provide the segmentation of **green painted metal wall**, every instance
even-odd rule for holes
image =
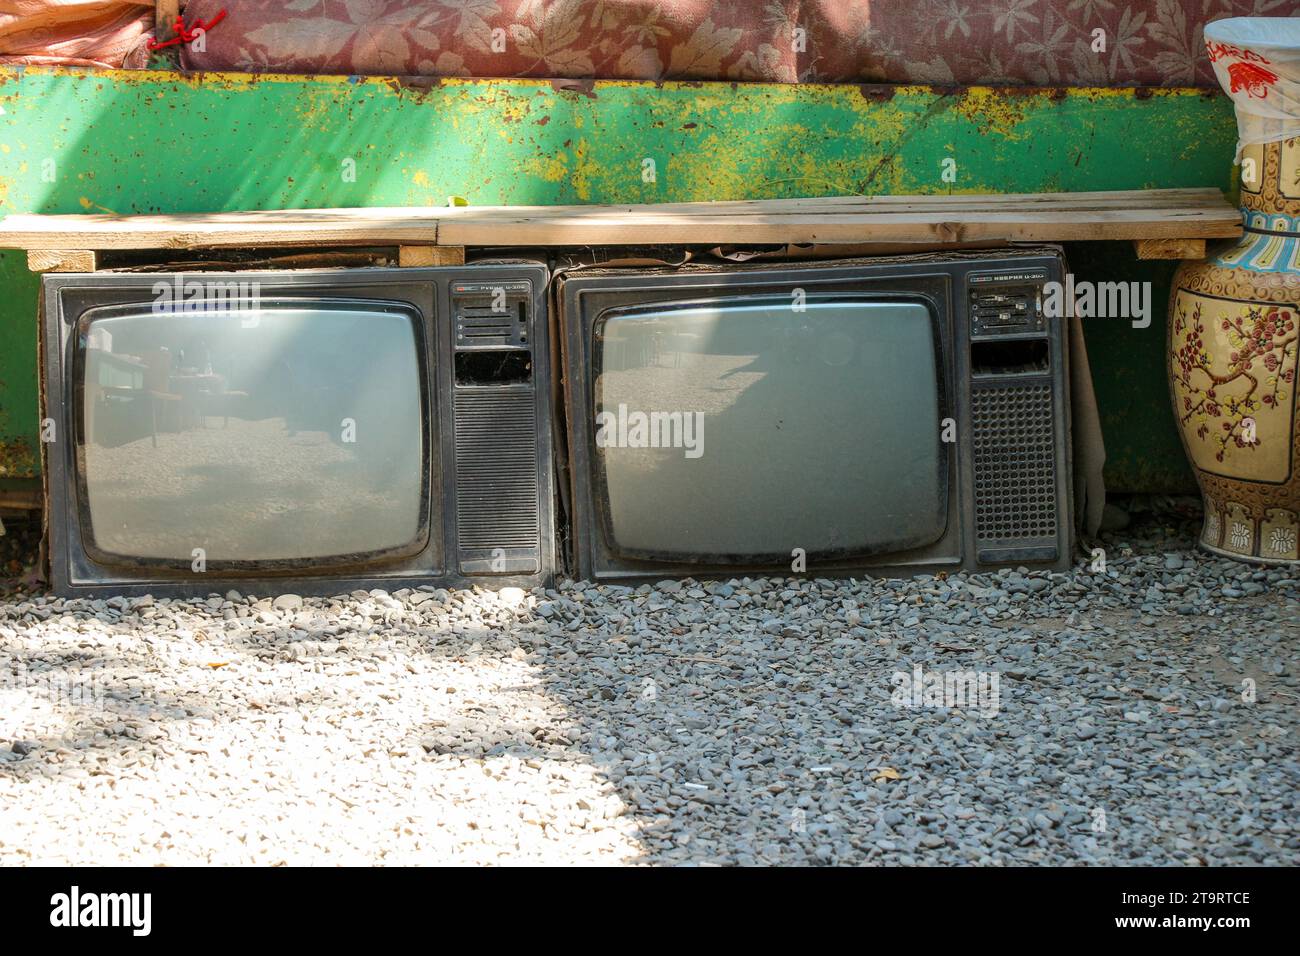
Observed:
[[[342,206],[441,205],[453,194],[477,204],[607,203],[774,198],[860,193],[1024,192],[1230,185],[1235,128],[1229,102],[1218,94],[1192,90],[939,90],[923,87],[598,82],[579,86],[520,80],[451,80],[409,83],[387,78],[210,75],[194,78],[166,72],[110,72],[28,68],[0,70],[0,212],[185,212]],[[1189,481],[1163,397],[1162,321],[1145,330],[1088,328],[1111,458],[1108,475],[1114,487],[1170,490]],[[18,253],[2,252],[0,264],[0,480],[35,474],[31,452],[37,438],[35,355],[36,284]],[[1081,250],[1075,272],[1115,279],[1117,270],[1167,283],[1167,264],[1136,264],[1127,245]],[[1137,382],[1154,408],[1135,418],[1127,414]],[[944,181],[945,159],[955,161],[955,182]]]

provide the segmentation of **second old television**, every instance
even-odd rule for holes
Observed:
[[[360,587],[390,589],[431,584],[531,585],[551,579],[556,567],[546,265],[520,261],[449,267],[269,271],[60,274],[43,278],[43,336],[49,552],[52,585],[63,596],[159,593],[203,596],[235,587],[245,593],[337,593]]]
[[[1014,566],[1062,569],[1072,560],[1073,530],[1067,328],[1043,309],[1043,286],[1063,279],[1064,261],[1056,248],[1022,248],[986,252],[785,264],[584,269],[555,278],[564,338],[572,547],[576,576],[587,580],[653,580],[675,576],[908,574]]]

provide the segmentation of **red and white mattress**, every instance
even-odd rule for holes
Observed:
[[[1202,39],[1205,22],[1231,16],[1300,16],[1298,0],[191,0],[184,6],[187,25],[227,14],[204,38],[202,49],[182,44],[182,62],[187,69],[295,73],[853,83],[1216,87]],[[143,67],[153,3],[124,0],[0,0],[0,60]]]

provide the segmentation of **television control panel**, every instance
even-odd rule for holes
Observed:
[[[489,274],[485,278],[457,279],[448,284],[454,350],[452,401],[453,416],[457,567],[464,576],[535,575],[543,570],[546,516],[545,385],[538,382],[537,358],[545,356],[545,322],[534,323],[540,286],[525,278]]]
[[[1063,484],[1069,471],[1064,450],[1068,439],[1064,424],[1064,332],[1043,307],[1046,285],[1060,276],[1046,265],[1028,264],[1024,267],[970,272],[966,284],[969,321],[969,411],[971,426],[971,480],[976,561],[982,566],[1005,565],[1021,562],[1062,562],[1069,559],[1069,517],[1062,517]]]
[[[457,350],[470,349],[530,348],[530,304],[532,293],[531,282],[512,280],[495,282],[491,281],[455,282],[451,284],[451,297],[454,322],[455,346]]]
[[[1048,277],[1046,270],[1034,268],[1015,272],[977,273],[968,277],[968,303],[971,337],[1041,333],[1046,332],[1046,322],[1042,307],[1042,288]]]

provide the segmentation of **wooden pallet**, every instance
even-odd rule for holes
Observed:
[[[1134,241],[1140,258],[1200,258],[1207,240],[1240,236],[1241,217],[1218,190],[1208,188],[1101,192],[986,195],[845,197],[651,205],[510,207],[430,207],[298,210],[169,215],[12,215],[0,220],[0,248],[25,249],[33,271],[84,271],[95,265],[94,253],[112,250],[184,250],[278,247],[399,246],[402,264],[423,265],[457,260],[464,247],[675,245],[856,245],[879,243],[928,245],[973,242]]]

